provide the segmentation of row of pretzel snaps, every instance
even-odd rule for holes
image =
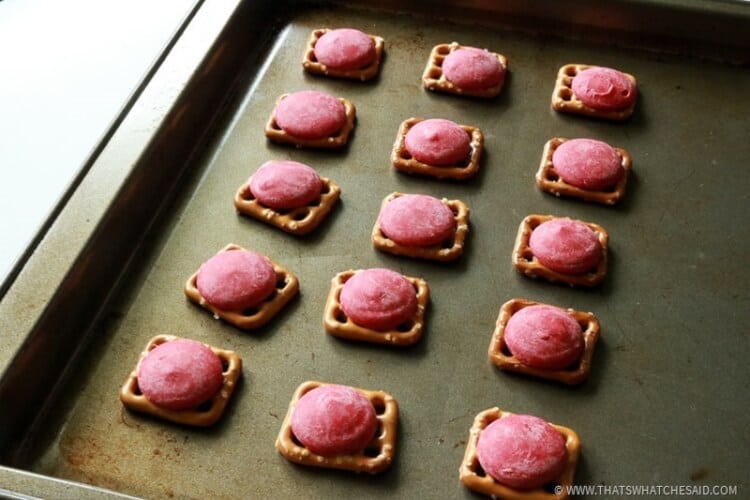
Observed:
[[[290,433],[289,418],[296,400],[309,390],[324,384],[317,382],[306,382],[297,388],[277,441],[278,450],[291,460],[310,465],[379,473],[389,466],[392,459],[398,411],[396,400],[386,392],[360,390],[378,406],[388,408],[378,416],[382,427],[387,427],[388,443],[379,442],[380,453],[333,460],[302,451]],[[569,384],[578,384],[588,376],[594,346],[599,334],[599,322],[593,314],[566,309],[581,326],[584,333],[584,353],[576,366],[562,370],[540,370],[524,365],[509,352],[503,341],[504,327],[510,317],[521,308],[537,303],[523,299],[512,299],[501,307],[488,352],[490,360],[500,368]],[[324,312],[324,325],[331,334],[349,339],[396,345],[411,345],[419,341],[424,330],[424,312],[429,299],[429,288],[422,278],[406,277],[416,288],[419,305],[417,315],[407,326],[390,332],[379,332],[356,325],[343,314],[338,298],[343,285],[356,271],[338,273],[333,279]],[[220,418],[241,373],[241,361],[236,354],[209,346],[220,358],[225,367],[223,387],[206,410],[174,412],[156,407],[138,393],[135,369],[122,389],[121,398],[129,408],[188,425],[210,425]],[[340,195],[340,188],[331,180],[322,178],[324,185],[320,200],[310,207],[288,213],[280,213],[262,205],[252,197],[246,183],[235,194],[235,206],[240,212],[295,234],[305,234],[315,229],[330,211]],[[264,325],[298,293],[299,283],[295,275],[273,262],[279,285],[277,293],[251,313],[219,310],[205,301],[195,287],[196,272],[186,281],[185,292],[189,299],[212,312],[215,316],[244,329],[257,328]],[[458,180],[472,178],[478,170],[483,146],[483,135],[480,128],[462,125],[472,140],[472,152],[465,164],[447,167],[426,165],[410,157],[405,150],[404,138],[409,129],[421,119],[412,118],[402,122],[391,156],[393,167],[406,173]],[[553,216],[529,216],[521,223],[513,254],[514,265],[526,275],[575,285],[594,286],[604,278],[608,234],[599,226],[588,223],[597,233],[603,246],[605,258],[595,271],[584,276],[571,278],[545,268],[529,253],[528,238],[534,227]],[[556,195],[572,196],[599,203],[612,204],[622,198],[631,158],[624,150],[618,148],[625,174],[615,189],[605,193],[593,193],[564,183],[551,166],[551,154],[565,139],[553,138],[545,146],[542,161],[536,177],[540,188]],[[468,206],[457,200],[443,200],[456,214],[459,230],[453,245],[446,249],[405,248],[384,236],[376,223],[372,235],[373,244],[380,250],[411,257],[448,261],[460,257],[468,222]],[[495,408],[480,413],[475,420],[465,458],[461,467],[461,480],[472,489],[493,495],[502,494],[504,498],[513,498],[514,491],[477,472],[476,443],[479,431],[494,420],[511,414]],[[446,54],[462,46],[454,43],[437,45],[432,51],[423,76],[424,87],[430,90],[476,97],[494,97],[500,93],[502,84],[488,92],[468,93],[457,87],[441,74],[440,65]],[[353,129],[356,111],[352,103],[343,98],[348,122],[337,136],[319,142],[299,141],[279,128],[272,113],[264,132],[270,140],[305,147],[333,148],[345,145]],[[374,37],[378,57],[370,68],[339,73],[310,59],[310,54],[315,42],[326,30],[315,30],[310,38],[303,66],[307,72],[364,80],[374,77],[379,71],[384,46],[382,38]],[[553,108],[559,111],[597,116],[568,91],[571,73],[586,67],[582,65],[567,65],[560,69],[553,97]],[[565,436],[569,459],[561,484],[571,484],[580,445],[577,435],[568,428],[554,426]],[[161,343],[175,339],[168,336],[159,336],[149,342],[141,357]],[[400,194],[394,193],[383,199],[383,205]],[[496,54],[502,65],[508,67],[504,56]],[[230,245],[221,251],[237,250],[237,245]],[[599,116],[612,119],[625,119],[620,116]]]

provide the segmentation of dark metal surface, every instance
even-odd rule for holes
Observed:
[[[468,3],[424,14],[312,4],[273,12],[269,3],[244,2],[219,36],[117,191],[111,193],[99,223],[26,338],[8,344],[19,352],[2,364],[0,453],[6,465],[143,497],[282,498],[305,495],[320,499],[355,494],[360,498],[471,497],[458,482],[458,469],[473,415],[489,407],[535,414],[578,431],[584,444],[576,482],[582,484],[731,484],[749,492],[745,464],[750,461],[745,400],[748,392],[750,343],[743,329],[750,320],[747,225],[750,177],[741,172],[749,156],[750,74],[740,67],[657,51],[632,49],[626,37],[596,44],[598,29],[550,30],[548,13],[529,31],[531,13],[510,3],[486,9],[484,23],[450,18],[450,14],[482,12],[482,5]],[[380,477],[368,477],[295,467],[276,454],[273,443],[295,386],[308,378],[392,392],[402,408],[395,466]],[[116,395],[146,342],[157,333],[187,336],[237,351],[244,359],[244,378],[222,421],[214,429],[194,430],[125,412]],[[500,372],[488,362],[486,353],[500,304],[516,296],[594,312],[603,325],[589,380],[582,387],[569,388]],[[320,322],[331,277],[341,270],[382,265],[427,280],[432,290],[425,338],[415,348],[396,350],[345,342],[327,336]],[[244,333],[215,320],[183,298],[182,285],[201,263],[229,242],[265,253],[300,277],[301,297],[258,333]],[[611,264],[605,285],[593,290],[580,290],[529,280],[512,269],[510,257],[517,226],[530,213],[566,215],[601,224],[610,231]],[[272,158],[302,160],[343,186],[342,199],[328,220],[310,236],[300,239],[234,213],[232,194],[262,162]],[[471,227],[464,257],[454,264],[432,264],[378,253],[368,239],[381,199],[393,191],[426,193],[465,201],[471,208]],[[624,201],[615,208],[552,198],[537,189],[533,181],[545,141],[552,137],[596,137],[631,152],[634,170]],[[442,117],[483,128],[486,152],[478,177],[465,184],[399,175],[390,167],[389,156],[400,122],[412,116]],[[261,131],[279,93],[316,88],[353,100],[359,113],[352,142],[342,153],[301,150],[269,144]],[[615,66],[639,78],[640,99],[633,119],[617,124],[557,114],[549,109],[556,69],[570,62]],[[509,57],[509,79],[499,99],[482,101],[429,93],[420,88],[420,77],[431,46],[450,41],[489,48]],[[386,38],[386,55],[381,76],[369,84],[304,75],[300,63],[306,37],[313,28],[351,25]],[[692,21],[700,9],[675,8],[668,2],[618,3],[617,9],[665,9]],[[1,468],[0,479],[19,488],[27,483]],[[0,312],[10,325],[22,324],[5,303]],[[727,33],[747,24],[747,11],[728,24]],[[707,34],[684,35],[683,51]],[[86,217],[84,210],[60,219],[71,224]],[[612,17],[596,17],[586,23],[608,27]],[[719,4],[714,22],[730,17]],[[19,276],[21,287],[35,275]]]

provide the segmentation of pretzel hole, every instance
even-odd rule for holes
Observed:
[[[440,247],[442,248],[440,249],[449,249],[453,247],[455,241],[452,237],[451,239],[447,239],[442,242],[441,243]]]
[[[429,78],[435,79],[439,79],[442,75],[442,71],[440,67],[434,67],[436,68],[431,68],[428,73]],[[442,61],[439,62],[442,63]],[[437,60],[436,63],[438,62]]]
[[[505,356],[511,357],[515,356],[513,354],[508,347],[507,344],[503,343],[501,350],[502,354],[506,355]]]
[[[369,458],[373,458],[378,457],[381,453],[381,449],[375,447],[369,446],[363,451],[363,455]]]
[[[251,307],[253,308],[247,308],[242,310],[241,314],[246,317],[251,317],[259,313],[259,308],[255,307]]]
[[[222,366],[222,373],[226,375],[228,373],[229,369],[229,361],[223,358],[220,358],[220,359]]]
[[[276,284],[275,286],[277,290],[282,290],[286,287],[288,283],[288,278],[284,275],[277,275],[277,279]]]
[[[577,75],[577,68],[573,66],[570,66],[565,68],[564,73],[565,75],[573,77]]]
[[[386,410],[386,406],[385,402],[381,399],[377,399],[371,402],[375,410],[376,415],[380,416],[384,414]],[[378,429],[382,429],[382,425],[380,421],[378,421]]]
[[[213,405],[213,399],[210,399],[198,405],[195,409],[196,413],[197,412],[203,413],[208,412],[212,409]]]
[[[323,184],[321,190],[321,195],[324,195],[329,193],[330,191],[330,185],[326,184]],[[319,199],[317,203],[321,203]]]
[[[137,396],[142,396],[143,394],[138,384],[136,379],[136,384],[135,382],[133,389],[132,387],[133,393]]]
[[[409,332],[413,327],[414,326],[414,322],[412,319],[401,324],[396,327],[396,331],[403,333]]]
[[[472,468],[475,474],[479,477],[485,477],[488,475],[487,474],[479,462],[477,458],[473,460]]]
[[[309,215],[310,211],[306,209],[295,212],[292,217],[292,219],[296,221],[300,221],[303,220]]]
[[[255,200],[255,198],[251,191],[249,187],[246,187],[243,191],[241,195],[242,199],[246,201],[250,201]]]
[[[341,308],[337,307],[334,311],[334,318],[340,323],[346,323],[348,322],[348,318]]]
[[[530,249],[529,249],[521,253],[521,258],[528,262],[533,262],[535,258],[533,253],[532,253]]]
[[[305,447],[299,440],[294,433],[290,430],[290,437],[293,443],[298,446],[304,448],[306,448]]]
[[[572,90],[571,90],[567,88],[563,88],[558,92],[558,96],[562,99],[566,101],[570,101],[572,98],[573,94]]]

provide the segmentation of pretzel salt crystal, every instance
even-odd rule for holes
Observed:
[[[196,285],[199,269],[186,281],[184,293],[193,302],[213,313],[214,317],[222,320],[244,330],[260,328],[270,321],[284,306],[296,296],[299,290],[299,282],[297,277],[292,273],[269,259],[274,268],[276,275],[276,290],[266,299],[258,305],[250,310],[242,311],[237,311],[221,309],[210,304],[201,294]],[[244,250],[241,246],[234,244],[229,244],[219,252],[238,250]]]
[[[278,143],[294,145],[298,147],[302,147],[326,149],[336,149],[344,147],[347,144],[349,137],[353,130],[356,117],[356,108],[352,102],[344,98],[339,98],[345,108],[346,121],[343,127],[334,135],[326,137],[313,139],[305,139],[293,136],[285,131],[277,124],[275,114],[277,105],[290,94],[284,94],[279,97],[273,110],[266,124],[264,131],[267,138]]]
[[[287,211],[266,207],[253,196],[248,183],[243,184],[235,194],[234,203],[237,210],[244,214],[293,234],[302,235],[310,233],[323,221],[339,198],[342,189],[330,179],[320,177],[323,185],[320,197],[313,202],[302,207]]]
[[[601,190],[586,190],[565,182],[556,172],[553,165],[552,158],[555,150],[568,139],[558,137],[551,139],[545,144],[539,169],[536,175],[536,181],[539,188],[556,196],[566,196],[606,205],[612,205],[618,202],[624,195],[627,182],[632,166],[632,158],[626,150],[621,148],[614,148],[621,160],[622,174],[616,185],[609,189]]]
[[[392,150],[391,159],[393,166],[400,171],[411,174],[425,175],[441,179],[463,180],[471,178],[478,172],[480,159],[483,151],[484,136],[479,128],[467,125],[458,125],[469,135],[471,151],[469,156],[463,164],[440,166],[432,165],[421,162],[414,158],[409,153],[405,144],[406,135],[413,126],[425,119],[421,118],[411,118],[406,120],[400,125],[397,137]]]
[[[573,367],[560,370],[545,370],[529,366],[519,360],[509,350],[504,339],[505,327],[512,316],[525,307],[542,304],[529,300],[517,298],[508,301],[501,306],[488,350],[489,361],[503,370],[556,381],[571,385],[582,383],[589,375],[594,348],[599,336],[600,325],[598,320],[594,314],[570,309],[559,308],[574,319],[581,326],[584,343],[584,349],[579,359]]]
[[[635,106],[635,100],[631,105],[624,109],[620,110],[598,110],[586,105],[579,99],[575,95],[572,88],[572,81],[577,74],[582,71],[596,66],[581,64],[565,64],[558,71],[551,101],[551,105],[553,109],[559,112],[582,115],[616,121],[623,121],[629,118],[633,113]],[[633,75],[623,72],[623,75],[631,81],[634,86],[638,83]]]
[[[314,453],[299,442],[292,432],[291,421],[297,401],[306,393],[318,387],[329,385],[324,383],[315,381],[309,381],[301,384],[294,393],[275,444],[280,454],[289,460],[298,464],[316,467],[339,469],[374,474],[382,472],[390,467],[394,457],[398,423],[398,403],[392,395],[382,391],[373,391],[357,388],[374,406],[378,423],[378,429],[373,439],[361,453],[328,457]]]
[[[462,95],[485,98],[491,98],[500,94],[504,84],[504,78],[496,85],[492,87],[484,89],[463,89],[447,79],[443,73],[442,66],[444,60],[447,55],[456,50],[465,47],[455,42],[448,44],[438,44],[432,49],[422,77],[423,87],[429,90],[458,95]],[[504,70],[507,70],[507,58],[502,54],[491,52],[497,59]]]
[[[312,74],[364,81],[374,78],[379,72],[384,51],[384,40],[382,37],[368,34],[374,44],[376,57],[371,64],[363,68],[353,69],[344,69],[332,68],[318,61],[315,55],[315,46],[318,40],[331,29],[326,28],[312,30],[307,43],[302,63],[304,70]]]
[[[382,231],[378,217],[372,230],[371,237],[374,247],[381,251],[401,256],[446,262],[455,260],[462,255],[465,242],[469,227],[469,208],[463,201],[442,199],[443,203],[453,212],[456,226],[453,238],[442,245],[436,245],[424,247],[403,245],[396,242],[387,237]],[[381,204],[381,209],[394,199],[403,195],[403,193],[393,192],[384,199]]]
[[[425,312],[429,297],[429,287],[423,279],[414,277],[404,276],[415,288],[417,303],[417,310],[414,317],[406,324],[389,331],[378,331],[358,325],[344,314],[340,301],[340,295],[344,285],[358,271],[348,270],[337,274],[331,281],[331,286],[325,307],[323,322],[325,328],[332,335],[345,339],[400,346],[408,346],[416,343],[423,337]]]
[[[513,413],[503,411],[496,407],[482,411],[475,418],[471,428],[465,454],[459,470],[459,478],[462,483],[471,490],[497,498],[501,498],[505,500],[561,500],[569,498],[569,490],[572,485],[579,456],[581,443],[578,434],[570,428],[550,423],[565,439],[565,446],[567,453],[566,467],[556,482],[553,491],[549,491],[545,488],[530,490],[519,490],[502,484],[498,482],[483,470],[479,462],[477,448],[480,434],[487,426],[496,420],[513,415]]]
[[[572,286],[583,286],[592,287],[601,283],[606,277],[608,245],[609,236],[605,228],[595,223],[581,221],[596,233],[602,248],[602,256],[597,266],[588,272],[581,274],[566,274],[555,271],[545,266],[536,258],[531,250],[529,243],[530,236],[534,229],[544,222],[557,218],[550,215],[529,215],[523,219],[519,227],[512,255],[512,263],[520,273],[532,278],[541,277],[549,281],[565,283]]]
[[[172,335],[159,335],[150,340],[141,354],[137,365],[131,372],[120,391],[120,399],[124,406],[130,410],[151,415],[169,421],[186,425],[206,427],[212,425],[220,419],[235,389],[242,370],[242,360],[235,352],[221,349],[205,344],[220,360],[223,366],[222,377],[222,386],[212,399],[196,408],[185,410],[173,410],[160,407],[149,401],[139,388],[137,375],[140,362],[156,347],[164,343],[180,339]]]

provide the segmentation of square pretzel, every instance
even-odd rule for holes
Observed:
[[[361,453],[328,457],[314,453],[299,442],[292,431],[291,420],[297,401],[305,394],[311,390],[328,384],[315,381],[309,381],[301,384],[294,393],[275,444],[281,455],[292,462],[303,465],[316,467],[337,469],[374,474],[382,472],[390,467],[394,457],[398,423],[398,404],[394,397],[384,391],[372,391],[354,387],[371,401],[375,409],[378,425],[378,429],[373,439]]]
[[[402,325],[388,331],[380,331],[360,326],[353,322],[343,311],[340,301],[340,295],[345,283],[359,271],[349,270],[337,274],[331,281],[331,286],[325,306],[323,322],[325,328],[332,335],[344,339],[399,346],[409,346],[418,342],[422,337],[424,330],[424,319],[426,307],[429,300],[429,288],[425,280],[419,278],[404,276],[413,286],[416,292],[417,308],[415,316]]]
[[[327,137],[312,139],[305,139],[293,136],[285,131],[277,124],[275,114],[276,108],[275,106],[266,124],[264,131],[267,138],[272,141],[277,143],[294,145],[298,147],[302,147],[326,149],[339,149],[346,145],[353,130],[356,117],[356,108],[352,102],[344,98],[339,98],[345,108],[346,121],[343,127],[336,134]],[[276,102],[276,106],[289,95],[283,93]]]
[[[447,55],[463,46],[455,42],[448,44],[439,44],[433,47],[429,56],[422,78],[424,88],[428,90],[457,95],[485,98],[497,97],[503,88],[505,77],[495,86],[485,89],[465,89],[458,86],[446,78],[443,73],[442,66],[444,60]],[[507,71],[507,59],[504,55],[493,52],[489,52],[496,57],[503,69]]]
[[[565,64],[558,71],[552,96],[551,105],[555,111],[572,114],[576,114],[603,119],[618,121],[623,121],[629,118],[633,113],[635,106],[635,101],[628,107],[621,110],[597,110],[586,105],[575,96],[572,87],[572,81],[577,74],[585,69],[591,68],[596,66],[581,64]],[[636,87],[637,81],[633,75],[622,72]]]
[[[340,196],[341,189],[336,183],[329,179],[321,177],[322,189],[319,198],[304,206],[289,210],[276,209],[265,206],[253,196],[248,183],[243,184],[237,191],[234,198],[234,203],[238,212],[271,225],[291,234],[300,235],[305,235],[316,229],[330,212]]]
[[[552,138],[545,144],[539,169],[536,175],[536,181],[539,188],[558,197],[563,196],[576,198],[586,201],[607,205],[615,205],[624,195],[627,182],[632,166],[632,159],[629,153],[624,149],[615,147],[614,149],[620,158],[623,171],[619,180],[613,187],[601,190],[591,190],[583,189],[565,182],[555,171],[552,160],[553,154],[558,147],[568,139],[562,138]]]
[[[576,432],[566,427],[550,423],[564,438],[567,455],[566,468],[549,489],[545,487],[533,490],[520,490],[502,484],[498,482],[483,470],[479,462],[477,451],[479,436],[486,427],[496,420],[513,415],[513,413],[503,411],[498,408],[492,408],[481,412],[476,416],[470,430],[469,437],[464,457],[460,467],[459,474],[460,481],[471,490],[497,498],[501,498],[505,500],[523,500],[527,499],[544,500],[563,500],[569,497],[568,491],[572,485],[580,453],[580,439]]]
[[[381,66],[384,49],[384,39],[379,36],[368,34],[374,44],[376,56],[372,63],[363,68],[351,69],[345,69],[331,68],[317,60],[314,50],[317,43],[321,36],[331,30],[327,28],[314,29],[309,36],[302,62],[304,70],[311,74],[313,74],[355,80],[367,81],[375,77],[379,72]]]
[[[541,224],[557,217],[549,215],[529,215],[523,219],[519,227],[512,255],[513,264],[520,273],[532,278],[540,277],[552,282],[565,283],[572,286],[581,286],[592,287],[601,283],[606,276],[609,233],[600,225],[593,223],[581,221],[592,229],[597,235],[602,247],[602,258],[596,267],[582,274],[566,274],[554,271],[543,265],[534,255],[529,245],[529,241],[532,231]]]
[[[221,349],[205,344],[220,359],[223,368],[222,375],[222,385],[219,391],[208,401],[195,408],[186,410],[173,410],[160,407],[149,401],[139,389],[137,376],[140,363],[148,354],[152,350],[161,344],[180,339],[172,335],[160,335],[151,339],[142,352],[135,368],[130,374],[120,391],[120,399],[124,406],[130,410],[146,414],[179,424],[204,427],[212,425],[220,419],[235,389],[242,370],[242,360],[235,352]]]
[[[201,295],[196,283],[199,270],[192,274],[186,282],[184,291],[188,299],[212,313],[216,319],[220,319],[241,329],[248,330],[260,328],[266,324],[289,302],[296,296],[299,290],[299,282],[297,277],[292,273],[269,259],[273,265],[276,276],[276,290],[266,299],[258,305],[248,310],[229,310],[221,309],[212,305]],[[244,248],[235,244],[229,244],[219,252],[238,250]]]
[[[517,312],[526,307],[541,304],[530,300],[516,298],[508,301],[501,306],[488,351],[489,360],[501,370],[523,374],[573,385],[582,383],[589,375],[594,348],[599,336],[600,324],[594,313],[558,308],[568,314],[581,326],[584,343],[584,349],[579,359],[570,367],[558,370],[546,370],[528,366],[516,358],[507,347],[504,339],[505,327],[512,316]]]
[[[471,178],[478,172],[480,159],[483,151],[484,136],[479,128],[467,125],[459,125],[469,135],[471,148],[469,156],[459,164],[453,165],[432,165],[418,161],[409,154],[405,144],[406,135],[413,126],[425,119],[422,118],[411,118],[404,121],[400,126],[391,154],[391,160],[394,168],[405,173],[429,176],[441,179],[463,180]]]
[[[371,234],[371,239],[375,248],[381,251],[396,255],[445,262],[456,260],[462,255],[465,242],[469,227],[469,208],[463,201],[442,199],[443,203],[453,212],[456,223],[456,229],[452,239],[442,244],[424,247],[403,245],[392,240],[383,233],[380,226],[379,217],[377,218]],[[381,209],[392,200],[403,195],[403,193],[394,192],[387,196],[381,203]]]

